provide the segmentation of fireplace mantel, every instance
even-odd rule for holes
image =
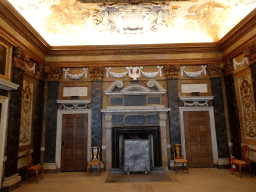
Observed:
[[[108,113],[112,114],[117,113],[144,113],[159,112],[164,112],[166,113],[172,109],[170,108],[165,108],[165,106],[163,105],[160,105],[156,106],[109,106],[105,109],[101,109],[101,112],[104,113]]]

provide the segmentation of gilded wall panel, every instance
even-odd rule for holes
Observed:
[[[255,105],[254,94],[252,82],[252,78],[250,68],[248,68],[234,75],[235,79],[236,92],[239,111],[240,125],[241,129],[242,141],[243,144],[248,144],[255,145],[256,143],[256,129],[255,124],[256,126]]]
[[[20,151],[24,151],[29,149],[32,148],[32,127],[33,115],[35,96],[35,80],[32,78],[26,75],[24,75],[22,93],[21,109],[20,130],[19,143]]]

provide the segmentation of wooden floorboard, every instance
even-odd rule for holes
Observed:
[[[168,191],[175,192],[182,192],[180,191],[189,192],[245,192],[249,191],[252,192],[256,191],[256,176],[252,177],[249,175],[243,175],[241,179],[239,173],[232,174],[231,170],[226,169],[206,168],[194,168],[189,170],[189,174],[181,171],[176,175],[174,171],[168,171],[166,172],[170,177],[175,176],[178,182],[147,182],[125,183],[104,183],[109,173],[103,173],[99,176],[94,172],[91,176],[87,176],[86,172],[63,172],[55,174],[53,173],[45,174],[43,180],[39,180],[37,185],[33,179],[28,182],[23,182],[20,188],[13,191],[16,192],[78,192],[82,191],[87,192],[135,192],[164,192]]]

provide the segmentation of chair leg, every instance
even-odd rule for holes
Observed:
[[[98,176],[100,176],[100,163],[98,166]]]
[[[239,166],[240,175],[240,179],[242,176],[242,166]]]
[[[250,164],[249,162],[248,167],[251,175],[253,178],[253,174],[251,172]]]
[[[36,176],[36,183],[38,183],[38,171],[35,172]]]
[[[189,174],[188,169],[189,168],[188,161],[186,164],[187,174]]]
[[[176,172],[176,176],[177,174],[177,165],[178,164],[174,163],[174,168]]]

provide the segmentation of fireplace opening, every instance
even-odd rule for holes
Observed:
[[[124,140],[134,139],[139,140],[141,139],[144,140],[146,139],[150,141],[150,164],[151,168],[162,167],[161,148],[160,135],[160,131],[159,127],[128,127],[122,128],[124,127],[119,127],[117,128],[113,128],[112,131],[112,168],[121,169],[125,168],[124,167]]]

